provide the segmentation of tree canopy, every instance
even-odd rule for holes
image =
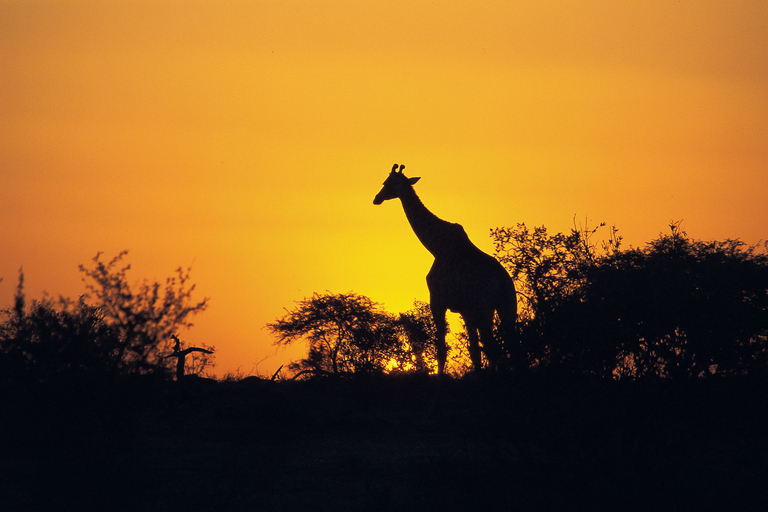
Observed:
[[[738,240],[704,241],[690,239],[677,222],[670,229],[642,247],[621,248],[622,239],[614,226],[601,238],[604,223],[596,227],[574,226],[570,233],[549,234],[544,226],[530,230],[524,224],[492,230],[497,256],[516,280],[520,315],[517,324],[518,345],[505,347],[510,357],[524,352],[528,371],[601,376],[605,378],[686,378],[764,373],[768,370],[768,256],[764,246],[749,246]],[[337,294],[316,294],[297,303],[297,307],[268,327],[282,345],[304,339],[308,344],[308,356],[290,367],[295,373],[336,374],[395,371],[430,371],[434,366],[435,332],[428,304],[417,302],[412,311],[392,316],[368,298],[353,293]],[[460,355],[462,334],[456,338]]]
[[[179,329],[191,327],[191,317],[205,310],[208,298],[198,302],[191,301],[194,285],[189,286],[189,270],[177,269],[176,276],[168,278],[164,285],[144,281],[132,286],[128,281],[127,272],[131,266],[121,262],[128,252],[123,251],[107,263],[102,262],[98,253],[94,259],[94,268],[81,266],[87,292],[76,301],[64,297],[54,300],[48,297],[28,304],[24,291],[24,277],[21,271],[13,307],[0,312],[0,367],[4,377],[43,381],[77,375],[103,376],[151,373],[169,374],[175,363],[166,356],[174,350],[172,337]],[[212,361],[208,346],[204,352],[195,352],[197,357],[189,365],[199,372]]]
[[[522,286],[520,298],[525,312],[521,319],[521,338],[534,368],[617,377],[648,377],[680,378],[765,372],[768,328],[768,256],[756,246],[749,246],[738,240],[714,241],[691,240],[676,222],[668,234],[663,234],[643,247],[620,250],[615,229],[607,242],[600,247],[590,241],[596,230],[575,230],[569,235],[548,236],[544,228],[536,228],[532,236],[523,224],[512,230],[497,230],[493,232],[500,258],[517,277]]]
[[[298,302],[296,307],[267,327],[277,338],[276,344],[287,344],[302,340],[306,341],[308,348],[308,356],[289,366],[296,376],[307,374],[345,375],[359,373],[378,373],[407,371],[428,372],[434,368],[436,350],[434,341],[435,329],[427,304],[416,302],[413,309],[399,315],[392,315],[367,297],[352,293],[328,294],[317,294]]]

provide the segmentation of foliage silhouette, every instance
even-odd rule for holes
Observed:
[[[431,312],[429,304],[422,301],[414,301],[414,308],[399,315],[397,320],[404,340],[404,348],[398,361],[397,370],[402,371],[411,371],[419,373],[437,372],[437,347],[435,342],[437,335],[437,330]]]
[[[297,307],[266,327],[278,338],[275,344],[288,344],[304,339],[308,344],[308,354],[306,358],[290,364],[289,368],[294,374],[294,378],[305,374],[320,375],[344,375],[373,373],[428,372],[436,368],[435,326],[427,304],[416,301],[413,309],[396,316],[388,313],[367,297],[352,293],[333,294],[329,292],[324,294],[316,294],[297,303]]]
[[[125,371],[140,372],[166,371],[171,362],[161,356],[173,350],[171,335],[183,328],[192,328],[191,317],[205,310],[208,304],[208,297],[194,303],[191,297],[196,285],[189,283],[191,269],[176,268],[176,276],[167,278],[165,284],[145,281],[132,285],[128,282],[127,275],[130,265],[121,263],[128,251],[123,251],[108,262],[102,262],[100,252],[93,259],[94,267],[90,268],[80,265],[86,287],[85,300],[102,310],[106,322],[120,330],[121,340],[118,357],[123,363]]]
[[[395,357],[398,350],[399,341],[393,319],[369,298],[352,293],[340,294],[327,293],[322,295],[316,293],[311,297],[298,302],[297,307],[266,327],[278,338],[275,344],[288,344],[301,339],[308,342],[308,354],[306,358],[289,365],[289,369],[297,373],[328,374],[338,375],[364,372],[383,371],[387,362]]]
[[[338,332],[328,318],[353,318],[343,325],[347,347],[338,349],[338,371],[363,374],[360,378],[275,382],[255,377],[214,382],[191,380],[183,387],[120,358],[123,330],[87,301],[47,300],[26,304],[21,273],[14,303],[0,324],[0,447],[4,470],[0,485],[5,510],[305,510],[322,505],[331,510],[518,509],[567,509],[580,502],[599,509],[761,509],[767,499],[768,437],[762,412],[767,406],[765,365],[766,255],[737,241],[694,242],[676,226],[643,248],[597,254],[579,275],[578,285],[543,301],[547,314],[531,313],[521,327],[531,337],[530,358],[538,370],[523,377],[499,374],[435,382],[423,373],[435,367],[434,329],[426,303],[395,317],[367,298],[352,294],[314,296],[297,304],[296,312],[317,297],[332,305],[302,327],[306,331],[286,344],[324,332],[330,339]],[[70,385],[69,375],[129,372],[112,386]],[[50,386],[12,385],[7,376],[27,373]],[[581,375],[568,377],[546,372],[559,368]],[[321,372],[332,372],[328,356],[322,356]],[[658,375],[668,380],[638,378]]]
[[[5,319],[0,325],[0,363],[3,379],[39,382],[55,381],[67,377],[101,377],[113,374],[119,370],[120,362],[118,355],[121,342],[119,330],[107,323],[100,309],[87,304],[82,299],[75,302],[60,298],[58,303],[48,298],[41,301],[34,301],[27,309],[23,286],[23,273],[20,273],[13,309],[1,311]]]
[[[569,234],[557,233],[553,235],[548,234],[547,228],[543,226],[529,230],[524,223],[518,223],[516,228],[497,228],[490,230],[495,247],[495,254],[501,263],[507,267],[515,280],[521,320],[528,321],[546,316],[559,305],[562,300],[572,294],[584,284],[587,269],[604,257],[619,250],[622,239],[616,227],[611,227],[608,240],[604,241],[598,246],[594,239],[595,234],[606,224],[602,223],[591,229],[586,222],[583,226],[576,226],[574,217],[574,226]]]
[[[162,354],[169,351],[170,335],[178,328],[192,325],[188,317],[205,310],[207,299],[192,305],[191,296],[194,286],[188,286],[189,271],[177,270],[177,276],[168,279],[161,295],[161,284],[142,282],[137,289],[128,285],[126,273],[130,266],[117,267],[127,252],[123,252],[106,264],[100,261],[100,254],[94,258],[95,268],[80,267],[86,278],[87,293],[75,301],[64,297],[54,300],[48,297],[27,305],[24,289],[24,276],[21,270],[13,307],[0,312],[4,318],[0,326],[0,368],[5,379],[42,382],[75,376],[111,376],[148,373],[168,374],[173,362]],[[211,361],[199,358],[191,363],[195,371],[199,371]]]
[[[768,255],[737,240],[703,242],[689,239],[679,224],[672,224],[670,233],[661,235],[643,248],[618,249],[620,240],[613,229],[608,241],[600,249],[589,241],[595,230],[575,230],[569,235],[547,236],[545,228],[537,228],[532,236],[522,224],[515,230],[494,231],[498,252],[522,283],[525,318],[520,327],[531,366],[552,371],[598,375],[604,377],[640,377],[683,378],[763,372],[767,370],[766,339],[768,332]]]

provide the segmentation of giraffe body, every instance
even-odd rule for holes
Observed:
[[[512,278],[496,259],[480,250],[472,243],[461,225],[447,222],[434,215],[423,204],[412,187],[420,178],[407,178],[395,165],[381,190],[374,200],[374,204],[380,204],[385,200],[399,198],[407,218],[418,239],[434,256],[435,260],[427,276],[431,310],[437,329],[438,373],[442,375],[447,355],[445,313],[449,310],[460,314],[465,323],[470,344],[469,350],[473,365],[476,370],[481,368],[480,343],[491,368],[500,363],[501,352],[493,337],[493,325],[494,313],[498,314],[501,324],[501,335],[510,342],[517,316],[516,294]]]

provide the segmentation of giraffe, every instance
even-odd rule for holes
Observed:
[[[506,342],[511,342],[517,315],[516,293],[513,280],[501,264],[493,257],[483,252],[472,243],[461,225],[442,220],[428,210],[418,197],[413,187],[420,177],[407,178],[403,173],[404,165],[395,165],[372,203],[379,205],[390,199],[400,199],[405,215],[418,239],[435,258],[426,279],[430,295],[430,307],[437,330],[437,347],[438,375],[442,376],[447,356],[446,335],[446,312],[450,310],[461,315],[467,329],[470,357],[475,370],[481,369],[480,343],[491,368],[497,368],[501,357],[500,350],[493,337],[493,320],[495,311],[500,318],[502,335]]]

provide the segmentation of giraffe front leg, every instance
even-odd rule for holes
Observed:
[[[436,329],[436,337],[435,341],[436,345],[436,355],[438,368],[438,376],[442,377],[447,358],[446,334],[447,328],[446,313],[447,309],[432,303],[430,306]]]

